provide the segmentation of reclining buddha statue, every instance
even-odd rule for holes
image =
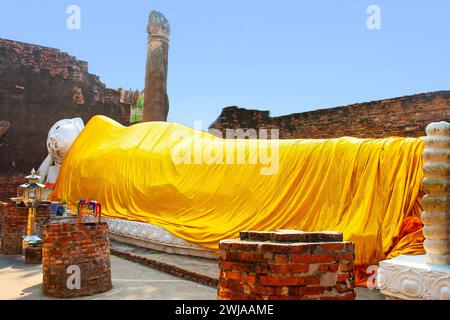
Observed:
[[[402,254],[424,254],[421,219],[420,185],[423,177],[422,168],[423,138],[407,138],[361,139],[349,137],[315,140],[225,139],[173,123],[161,122],[143,123],[126,127],[104,116],[95,116],[90,120],[67,152],[57,140],[52,151],[52,159],[63,160],[51,199],[73,204],[82,199],[94,199],[102,203],[103,215],[111,219],[154,226],[160,230],[162,238],[169,234],[194,247],[217,252],[219,240],[237,237],[241,230],[268,230],[291,229],[307,231],[342,231],[346,240],[356,242],[356,265],[375,265],[382,260]],[[133,237],[140,238],[139,230]]]

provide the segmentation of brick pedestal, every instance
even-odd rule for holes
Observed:
[[[276,232],[242,232],[240,239],[220,241],[220,278],[218,292],[218,300],[355,300],[354,257],[354,243],[344,242],[342,234],[330,232],[308,233],[293,231],[280,231]]]
[[[44,226],[50,223],[51,217],[51,208],[50,204],[46,205],[42,205],[36,209],[36,217],[35,234],[39,236],[42,240],[44,231]]]
[[[4,212],[2,231],[2,239],[0,252],[9,255],[19,255],[23,253],[23,237],[26,236],[28,219],[28,208],[23,207],[19,207],[12,203],[2,203],[1,205]],[[43,228],[50,220],[50,206],[47,205],[41,206],[36,210],[36,226],[35,233],[42,238],[43,234]]]
[[[73,297],[89,296],[108,291],[112,288],[108,231],[108,224],[91,224],[71,223],[69,224],[46,225],[44,229],[43,264],[43,291],[45,295],[52,297],[66,298]],[[73,285],[76,282],[77,270],[79,271],[79,287],[68,286],[68,282]]]
[[[25,263],[28,264],[41,264],[42,262],[42,246],[37,246],[39,247],[29,247],[25,248]]]

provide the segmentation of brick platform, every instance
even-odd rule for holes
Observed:
[[[87,224],[71,223],[69,224],[48,225],[44,227],[43,266],[43,291],[45,295],[52,297],[66,298],[75,297],[89,296],[108,291],[112,288],[108,231],[108,224]],[[68,267],[75,266],[79,267],[81,283],[79,289],[69,289],[67,284],[69,279],[73,273]]]
[[[2,230],[1,253],[9,255],[19,255],[23,253],[23,246],[22,248],[23,238],[27,234],[28,212],[28,208],[23,207],[19,207],[12,203],[1,203],[4,214]],[[42,238],[43,234],[43,228],[50,220],[51,211],[50,210],[50,206],[46,205],[36,209],[36,226],[35,233]]]
[[[342,234],[332,232],[306,233],[297,231],[255,232],[241,232],[241,239],[227,240],[221,241],[219,263],[221,272],[219,281],[218,300],[355,300],[354,257],[354,243],[344,242]]]

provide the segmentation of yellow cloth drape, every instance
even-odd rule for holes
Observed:
[[[217,251],[219,240],[237,237],[241,230],[261,230],[294,229],[308,231],[343,231],[345,239],[356,242],[356,265],[375,264],[390,255],[423,253],[421,232],[406,233],[399,239],[406,218],[420,216],[419,190],[422,177],[423,138],[360,139],[347,137],[327,140],[278,140],[278,148],[268,140],[226,140],[173,123],[147,123],[126,127],[106,117],[96,115],[87,125],[73,145],[63,163],[52,197],[74,203],[83,198],[100,201],[106,216],[150,223],[161,227],[190,242]],[[188,151],[180,151],[180,140],[185,146],[192,146],[192,160],[202,148],[214,156],[218,163],[175,164],[172,154],[188,157]],[[272,175],[262,175],[260,170],[269,167],[268,162],[256,164],[251,162],[252,155],[263,154],[267,145],[273,157],[278,149],[279,160],[278,171]],[[244,164],[237,163],[237,150],[244,145],[245,152]],[[226,157],[234,148],[235,161],[231,163]]]

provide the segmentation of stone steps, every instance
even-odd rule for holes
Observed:
[[[110,245],[111,254],[138,263],[163,271],[178,277],[216,288],[218,287],[219,269],[217,260],[202,258],[185,256],[156,251],[125,244],[111,240]]]

